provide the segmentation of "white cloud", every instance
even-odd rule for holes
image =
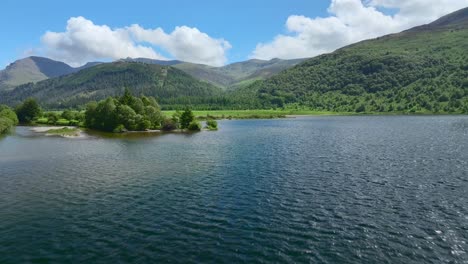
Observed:
[[[201,32],[196,28],[191,28],[186,26],[178,27],[170,34],[165,33],[161,28],[151,29],[145,29],[137,25],[121,28],[112,29],[105,25],[96,25],[91,21],[83,17],[73,17],[68,20],[65,32],[46,32],[42,37],[43,51],[49,56],[55,59],[64,61],[72,65],[80,65],[86,62],[101,59],[118,59],[128,57],[140,57],[166,60],[164,56],[155,51],[154,47],[159,47],[176,59],[217,66],[223,65],[226,61],[226,52],[231,48],[230,43],[222,39],[214,39],[205,33]]]
[[[328,10],[330,16],[323,18],[310,18],[303,16],[291,15],[286,22],[286,28],[289,33],[277,35],[271,42],[257,44],[256,49],[251,53],[250,58],[266,59],[279,58],[287,59],[309,57],[325,53],[358,41],[404,30],[419,25],[431,22],[444,15],[462,8],[468,6],[468,0],[368,0],[364,1],[358,0],[332,0]],[[387,15],[381,11],[382,8],[389,8],[398,10],[394,15]]]
[[[133,25],[127,29],[134,36],[136,40],[148,42],[154,45],[160,46],[166,50],[176,58],[180,60],[197,63],[203,63],[216,66],[220,66],[226,64],[225,52],[231,48],[230,43],[222,39],[214,39],[205,33],[201,32],[196,28],[191,28],[186,26],[176,27],[172,33],[167,34],[160,28],[149,30],[143,28],[138,25]]]

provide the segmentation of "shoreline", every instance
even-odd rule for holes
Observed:
[[[28,129],[34,133],[43,134],[45,135],[43,136],[48,136],[52,137],[55,136],[64,138],[75,139],[79,139],[86,138],[87,136],[83,131],[83,130],[78,127],[74,126],[34,126],[36,127],[31,127]],[[49,132],[52,130],[60,130],[67,129],[71,130],[72,131],[58,132]]]

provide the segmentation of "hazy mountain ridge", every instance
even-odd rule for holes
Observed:
[[[5,69],[0,71],[0,90],[10,90],[20,85],[32,82],[33,83],[47,79],[61,76],[73,73],[83,69],[98,65],[101,62],[94,62],[88,63],[80,67],[74,68],[63,62],[57,61],[42,57],[33,56],[18,60],[8,65]]]
[[[171,66],[180,69],[198,79],[209,82],[220,87],[225,88],[232,86],[244,81],[256,79],[264,79],[273,75],[281,71],[289,68],[301,62],[306,59],[283,60],[279,59],[273,59],[268,61],[264,60],[253,59],[241,62],[237,62],[220,67],[215,67],[206,65],[187,62],[177,60],[167,61],[156,60],[141,58],[131,59],[133,58],[127,58],[122,61],[129,61]]]
[[[252,60],[230,64],[222,67],[216,67],[177,60],[171,60],[167,61],[144,58],[128,58],[117,60],[117,62],[135,62],[165,66],[172,66],[185,72],[200,80],[205,81],[220,87],[225,88],[247,80],[258,79],[264,79],[292,66],[302,61],[301,59],[297,60],[283,60],[275,59],[268,61],[256,60]],[[0,72],[0,90],[9,90],[13,89],[17,86],[31,82],[36,82],[77,72],[81,70],[101,64],[103,62],[89,62],[82,66],[74,68],[65,63],[42,57],[33,56],[18,60],[12,63]]]

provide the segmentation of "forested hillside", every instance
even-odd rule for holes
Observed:
[[[144,95],[157,97],[162,105],[168,101],[179,104],[197,104],[202,100],[221,94],[221,89],[205,82],[200,81],[181,71],[172,67],[130,62],[115,62],[95,66],[73,74],[39,82],[35,84],[31,83],[17,87],[14,91],[1,95],[0,101],[13,105],[29,97],[34,97],[46,108],[63,108],[84,106],[87,102],[104,99],[109,96],[115,96],[122,93],[126,87],[130,88],[135,95]]]
[[[335,52],[310,59],[263,82],[257,82],[249,87],[251,93],[256,93],[257,98],[262,102],[263,107],[280,107],[286,104],[297,103],[317,110],[348,111],[362,112],[366,111],[451,112],[468,112],[468,9],[464,9],[440,19],[436,22],[400,33],[362,42],[340,49]]]

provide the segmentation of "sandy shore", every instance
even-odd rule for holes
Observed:
[[[56,129],[60,129],[65,128],[74,129],[78,127],[68,126],[40,126],[38,127],[34,127],[30,128],[31,131],[41,133],[47,132],[49,130]]]
[[[60,137],[76,139],[81,138],[86,138],[87,136],[81,130],[76,127],[72,126],[41,126],[39,127],[32,127],[30,130],[37,133],[45,133],[45,136],[60,136]],[[67,133],[62,134],[48,133],[46,132],[53,129],[62,129],[64,128],[73,129],[77,129],[76,133],[74,134],[65,134]]]

